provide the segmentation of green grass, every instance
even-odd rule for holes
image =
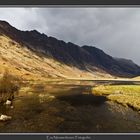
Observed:
[[[92,91],[94,95],[101,95],[105,96],[110,100],[114,101],[121,104],[125,106],[128,106],[136,110],[140,111],[140,86],[138,85],[111,85],[107,86],[98,86],[92,89]]]

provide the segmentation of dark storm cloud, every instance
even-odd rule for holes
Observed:
[[[1,13],[0,18],[8,21],[14,26],[20,29],[27,30],[36,29],[42,32],[47,34],[47,35],[56,37],[65,41],[70,41],[79,45],[92,45],[102,49],[109,54],[116,57],[121,57],[128,58],[133,60],[140,65],[140,58],[139,54],[140,48],[140,8],[13,8],[7,9],[2,7],[0,10]]]

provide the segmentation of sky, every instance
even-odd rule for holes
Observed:
[[[94,46],[101,49],[108,54],[114,57],[117,57],[131,59],[136,63],[140,65],[140,8],[82,8],[57,8],[59,7],[51,8],[4,8],[0,7],[0,20],[5,20],[15,27],[21,30],[33,30],[35,29],[42,33],[45,33],[46,35],[55,37],[58,39],[63,40],[67,42],[72,42],[76,44],[81,46],[86,45]]]

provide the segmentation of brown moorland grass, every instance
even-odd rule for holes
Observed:
[[[3,76],[0,80],[0,102],[5,102],[6,100],[10,100],[14,98],[14,93],[18,91],[19,89],[19,79],[15,77],[8,73],[10,72],[6,71]]]

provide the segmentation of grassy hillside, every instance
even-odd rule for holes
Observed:
[[[21,79],[34,80],[40,79],[42,80],[48,78],[70,78],[74,79],[74,78],[90,79],[94,79],[98,77],[111,77],[110,75],[98,72],[92,73],[85,71],[83,71],[75,67],[71,67],[57,61],[53,59],[49,58],[46,57],[42,55],[38,55],[32,51],[31,51],[25,46],[20,46],[22,45],[12,40],[6,36],[1,35],[0,38],[0,72],[1,76],[7,68],[11,74],[19,76]]]
[[[131,79],[134,80],[138,80],[139,81],[140,80],[140,76],[136,77]]]

